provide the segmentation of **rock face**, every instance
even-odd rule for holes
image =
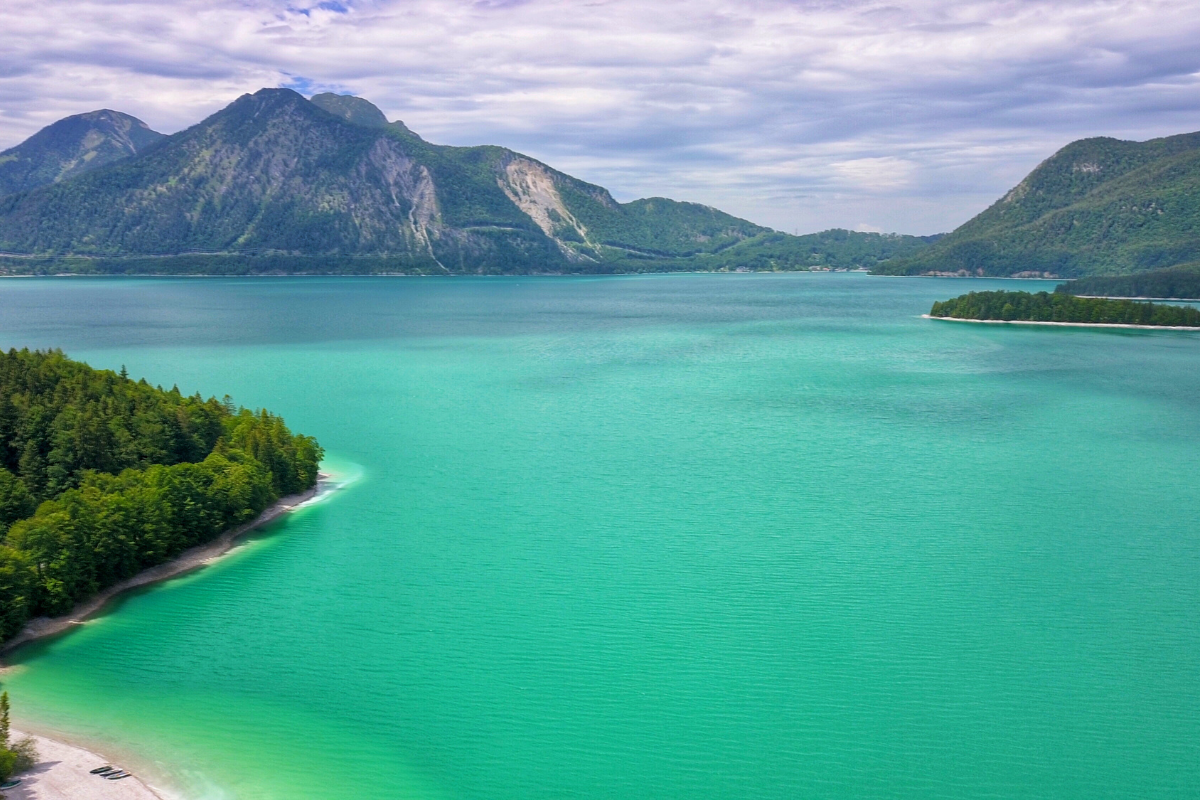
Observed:
[[[908,259],[897,259],[879,270],[899,274],[954,272],[991,275],[1050,274],[1061,276],[1134,273],[1200,259],[1200,132],[1141,142],[1096,138],[1075,141],[1052,156],[992,206],[926,250]]]
[[[18,146],[0,153],[0,196],[25,191],[67,179],[132,156],[163,137],[137,118],[118,112],[106,109],[65,118],[45,128]]]
[[[572,215],[556,185],[555,177],[548,168],[539,163],[523,157],[515,157],[506,164],[502,173],[497,178],[497,182],[510,200],[535,223],[542,232],[556,242],[565,256],[577,260],[586,259],[597,260],[601,252],[596,243],[588,239],[587,228]]]

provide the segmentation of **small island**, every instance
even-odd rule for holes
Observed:
[[[1128,300],[1082,297],[1061,293],[1008,291],[970,292],[946,301],[935,302],[927,318],[980,322],[1117,327],[1200,328],[1200,310],[1190,307]]]
[[[119,589],[136,576],[250,522],[283,498],[311,491],[316,485],[323,451],[314,438],[292,433],[278,415],[236,407],[231,400],[184,395],[175,387],[169,391],[109,370],[97,370],[54,351],[13,350],[0,354],[0,530],[6,533],[0,545],[0,643],[12,640],[31,618],[66,614],[81,603]]]

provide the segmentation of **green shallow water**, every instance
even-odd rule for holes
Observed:
[[[109,614],[67,636],[21,650],[4,683],[25,723],[103,746],[194,798],[525,798],[1190,797],[1200,780],[1200,335],[971,325],[920,320],[933,300],[1013,282],[878,279],[853,274],[582,279],[25,280],[0,282],[0,329],[4,346],[58,346],[94,364],[271,409],[326,445],[332,467],[355,480],[327,500],[274,525],[215,567],[126,598]]]

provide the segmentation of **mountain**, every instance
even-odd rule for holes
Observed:
[[[389,122],[383,112],[367,100],[349,95],[339,95],[332,93],[320,93],[309,98],[312,103],[330,113],[340,117],[351,123],[366,127],[383,128],[388,126]]]
[[[654,197],[620,204],[603,188],[571,177],[520,153],[496,146],[452,147],[430,144],[359,97],[320,94],[309,100],[288,89],[266,89],[244,96],[202,122],[133,157],[63,182],[0,199],[0,265],[11,271],[194,272],[407,272],[430,273],[590,272],[739,268],[746,260],[767,268],[802,268],[845,261],[853,253],[862,266],[925,246],[924,239],[844,232],[821,240],[787,236],[702,205]]]
[[[1070,276],[1134,273],[1200,259],[1200,132],[1140,142],[1095,137],[1074,142],[1055,153],[995,204],[923,252],[879,266],[876,271],[892,274],[958,273],[1001,276],[1031,274]]]
[[[137,118],[115,111],[106,109],[64,118],[43,129],[16,147],[0,152],[0,196],[30,190],[45,185],[65,180],[134,155],[164,137]]]

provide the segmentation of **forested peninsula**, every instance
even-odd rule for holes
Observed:
[[[251,520],[281,497],[315,487],[323,451],[314,438],[291,433],[280,416],[233,406],[232,400],[189,396],[106,370],[97,370],[54,351],[11,350],[0,354],[0,528],[6,533],[0,548],[0,640],[10,639],[33,617],[59,615],[99,592]]]
[[[1123,300],[1079,297],[1063,293],[1004,291],[973,292],[948,300],[934,303],[928,316],[938,318],[996,321],[1183,327],[1200,327],[1200,310],[1189,307]]]

